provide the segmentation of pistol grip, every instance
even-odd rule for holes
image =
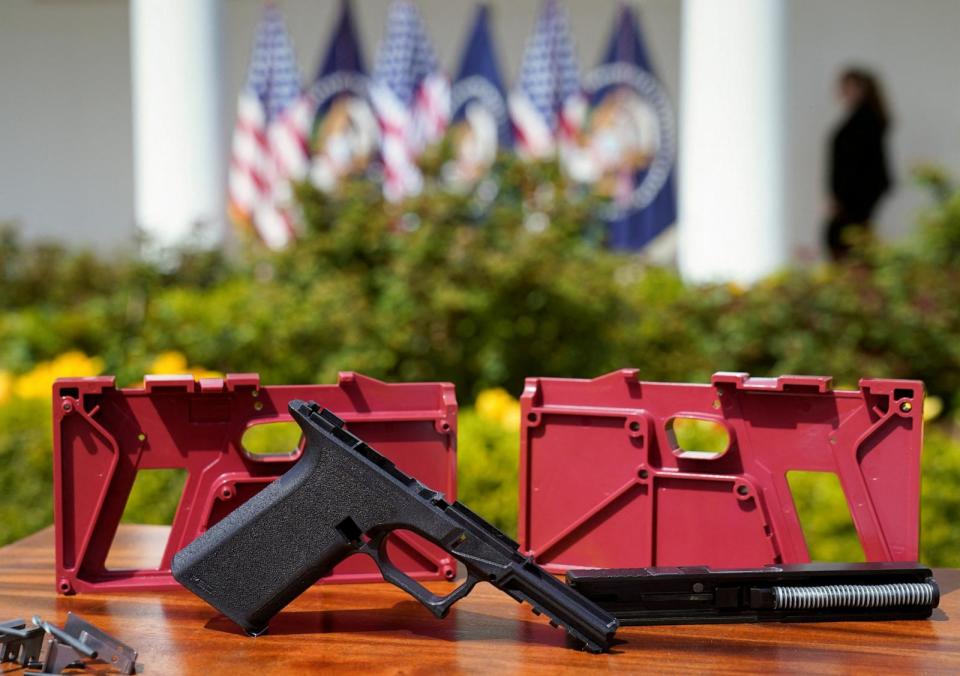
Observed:
[[[329,525],[335,514],[328,506],[321,477],[324,473],[317,462],[322,447],[308,443],[301,458],[287,473],[261,491],[175,555],[171,568],[175,579],[229,617],[251,635],[262,633],[273,616],[342,560],[356,551],[355,545],[338,529]]]

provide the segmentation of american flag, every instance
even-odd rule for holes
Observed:
[[[291,41],[281,14],[275,6],[267,4],[257,29],[246,84],[239,97],[236,123],[233,135],[228,191],[230,210],[234,219],[253,228],[266,245],[272,248],[280,248],[288,244],[295,234],[291,213],[291,180],[303,180],[309,167],[308,141],[314,106],[310,97],[302,92],[300,76]]]
[[[415,160],[425,146],[441,138],[450,119],[450,82],[441,70],[417,8],[411,0],[394,0],[388,11],[386,32],[379,49],[373,73],[371,94],[381,127],[381,154],[385,173],[384,194],[389,201],[397,201],[420,192],[422,177]]]
[[[517,89],[508,98],[518,153],[529,158],[541,158],[551,155],[556,149],[555,142],[575,135],[585,110],[585,101],[581,93],[576,55],[565,12],[557,0],[545,0],[537,20],[533,33],[528,40],[523,54]]]

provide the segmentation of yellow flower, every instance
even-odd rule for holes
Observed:
[[[502,388],[493,388],[482,391],[477,397],[475,407],[479,415],[488,420],[499,420],[504,409],[511,399],[510,395]]]
[[[148,368],[148,374],[165,375],[187,374],[189,370],[186,358],[183,354],[176,351],[167,351],[161,353],[156,357]]]
[[[482,419],[499,424],[508,429],[519,429],[520,415],[520,403],[502,388],[493,388],[482,391],[478,396],[475,405],[476,412]]]
[[[207,369],[200,365],[189,366],[186,358],[182,353],[175,351],[166,351],[158,355],[149,366],[148,373],[155,375],[192,375],[195,379],[223,377],[221,373]]]
[[[520,430],[521,408],[520,403],[516,400],[512,400],[509,406],[506,407],[501,418],[501,423],[505,429],[512,430]]]
[[[2,405],[8,401],[12,396],[13,378],[9,372],[4,371],[0,371],[0,405]]]
[[[939,396],[925,396],[923,407],[923,417],[924,421],[931,421],[937,418],[941,413],[943,409],[943,401]],[[0,394],[0,402],[2,402],[2,394]],[[0,392],[2,392],[2,387],[0,387]]]
[[[103,361],[95,357],[89,357],[79,351],[70,351],[57,356],[53,361],[37,363],[32,370],[20,376],[14,381],[12,389],[14,396],[25,399],[32,398],[50,398],[53,384],[57,378],[70,377],[86,377],[95,376],[101,373],[103,368]]]

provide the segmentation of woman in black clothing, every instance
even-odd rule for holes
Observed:
[[[848,110],[848,115],[834,133],[831,144],[830,169],[831,213],[827,231],[827,241],[832,257],[836,260],[844,257],[850,249],[849,235],[852,229],[861,228],[869,231],[871,218],[880,199],[891,187],[885,148],[885,136],[890,122],[879,84],[873,75],[864,70],[850,69],[841,74],[838,91]]]

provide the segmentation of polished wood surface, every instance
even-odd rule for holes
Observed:
[[[960,673],[960,570],[936,571],[943,593],[940,607],[930,621],[857,623],[781,624],[626,627],[617,632],[623,642],[608,654],[592,655],[566,648],[564,633],[490,586],[482,584],[455,606],[446,620],[438,620],[400,590],[387,584],[317,586],[308,591],[275,618],[267,635],[251,639],[189,591],[58,596],[54,589],[52,529],[47,529],[0,550],[0,620],[37,614],[60,625],[71,610],[139,650],[138,671],[144,674],[299,673],[335,669],[382,673],[488,673],[580,671],[762,673],[781,671],[808,673]],[[142,565],[158,559],[166,533],[162,527],[124,526],[118,535],[111,561],[116,565]],[[452,589],[452,583],[427,583],[438,594]],[[18,672],[6,663],[2,671]]]

